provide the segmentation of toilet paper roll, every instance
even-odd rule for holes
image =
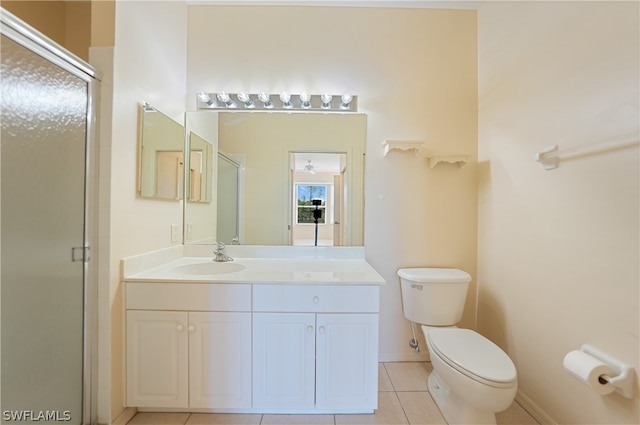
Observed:
[[[610,378],[617,375],[617,372],[609,365],[582,351],[576,350],[568,353],[565,357],[563,363],[566,370],[576,378],[588,385],[600,395],[606,395],[612,393],[616,387],[608,382]]]

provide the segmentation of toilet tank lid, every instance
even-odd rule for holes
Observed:
[[[437,282],[466,283],[471,281],[471,276],[463,270],[450,268],[404,268],[397,271],[398,276],[405,279],[417,282],[422,282],[424,283]]]

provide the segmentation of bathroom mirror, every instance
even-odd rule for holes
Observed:
[[[147,103],[141,103],[139,107],[139,122],[138,155],[139,160],[138,175],[138,193],[140,197],[177,201],[183,199],[184,181],[184,127],[174,120]]]
[[[185,244],[207,244],[217,241],[247,245],[363,245],[364,163],[366,128],[366,114],[344,113],[239,111],[227,112],[204,110],[185,113],[187,133],[194,132],[211,144],[215,165],[209,180],[212,188],[212,203],[186,202],[184,214]],[[319,199],[320,223],[309,222],[309,209],[315,208],[310,198]]]

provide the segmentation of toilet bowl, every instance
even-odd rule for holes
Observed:
[[[517,378],[515,366],[508,356],[496,345],[481,335],[469,329],[448,328],[436,329],[422,326],[431,356],[433,370],[428,379],[428,388],[446,420],[450,424],[496,424],[495,413],[504,410],[510,406],[514,399],[517,389]]]
[[[448,424],[496,424],[495,413],[508,408],[513,401],[517,390],[516,368],[505,352],[485,337],[469,329],[460,329],[455,326],[461,319],[471,276],[462,270],[435,268],[398,269],[401,285],[404,316],[412,322],[420,324],[425,337],[433,368],[428,380],[428,389]]]

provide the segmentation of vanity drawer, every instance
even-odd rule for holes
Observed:
[[[245,284],[206,284],[143,282],[126,282],[126,309],[149,310],[187,310],[210,311],[251,311],[251,285]]]
[[[311,285],[268,285],[254,285],[253,292],[253,312],[325,312],[348,313],[379,313],[379,287],[366,285],[360,286]]]

